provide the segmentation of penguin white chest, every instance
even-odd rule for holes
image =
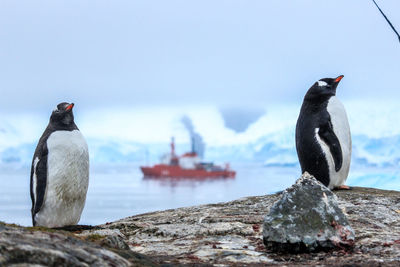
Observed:
[[[329,188],[333,188],[338,186],[343,185],[347,178],[349,171],[351,158],[352,146],[350,130],[349,124],[346,112],[343,104],[339,101],[337,97],[333,96],[330,99],[327,106],[327,110],[330,116],[331,121],[334,132],[339,141],[341,147],[343,160],[341,169],[337,172],[336,172],[333,158],[327,146],[322,146],[328,162],[330,178]]]
[[[37,213],[35,218],[38,225],[44,225],[48,227],[58,227],[66,225],[72,225],[78,223],[85,203],[88,186],[89,176],[89,160],[87,143],[78,129],[73,131],[57,131],[51,134],[47,141],[48,154],[47,169],[47,183],[44,201],[42,209]]]

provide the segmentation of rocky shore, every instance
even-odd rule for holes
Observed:
[[[208,265],[225,266],[278,266],[327,265],[342,266],[346,265],[371,266],[398,266],[400,259],[400,192],[355,187],[348,191],[336,191],[339,206],[345,213],[355,233],[355,247],[351,250],[337,250],[326,252],[292,254],[286,253],[277,253],[267,250],[263,244],[262,227],[264,218],[275,201],[279,199],[279,194],[243,198],[232,202],[204,205],[149,213],[125,218],[118,221],[93,227],[76,227],[60,230],[31,227],[27,228],[0,223],[0,266],[32,264],[51,266],[140,266],[175,265],[204,266]]]

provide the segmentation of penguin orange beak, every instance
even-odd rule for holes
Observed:
[[[72,110],[73,106],[74,108],[74,103],[72,103],[66,107],[66,111]]]
[[[340,82],[341,80],[344,76],[345,75],[342,75],[338,76],[335,80],[336,83]]]

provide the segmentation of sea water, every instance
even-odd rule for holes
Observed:
[[[174,208],[229,201],[244,197],[268,194],[283,190],[293,184],[300,175],[300,170],[299,166],[271,167],[266,167],[259,163],[231,163],[232,168],[238,172],[235,178],[189,179],[157,178],[149,178],[143,177],[138,164],[124,164],[96,165],[91,167],[89,188],[85,207],[79,224],[95,225],[113,221],[137,214]],[[31,225],[31,217],[30,213],[31,203],[29,192],[29,180],[30,170],[28,166],[22,167],[1,166],[0,171],[0,221],[27,226]],[[350,173],[347,184],[353,186],[374,187],[384,189],[400,190],[400,171],[396,168],[360,167],[353,167]]]

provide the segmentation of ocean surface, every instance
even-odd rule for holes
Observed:
[[[91,167],[89,188],[87,198],[86,205],[79,223],[93,225],[105,223],[133,215],[154,211],[203,204],[229,201],[243,197],[270,194],[284,189],[291,185],[300,175],[300,170],[298,166],[273,166],[267,167],[260,163],[232,163],[231,167],[238,172],[235,178],[194,180],[194,179],[144,178],[139,168],[139,164],[131,163],[132,164],[98,164]],[[32,224],[30,214],[31,202],[29,192],[29,180],[30,170],[29,166],[19,167],[10,164],[0,165],[0,221],[28,226]],[[351,169],[347,184],[351,186],[357,186],[374,187],[383,189],[400,190],[400,171],[398,167],[374,167],[356,166]]]

